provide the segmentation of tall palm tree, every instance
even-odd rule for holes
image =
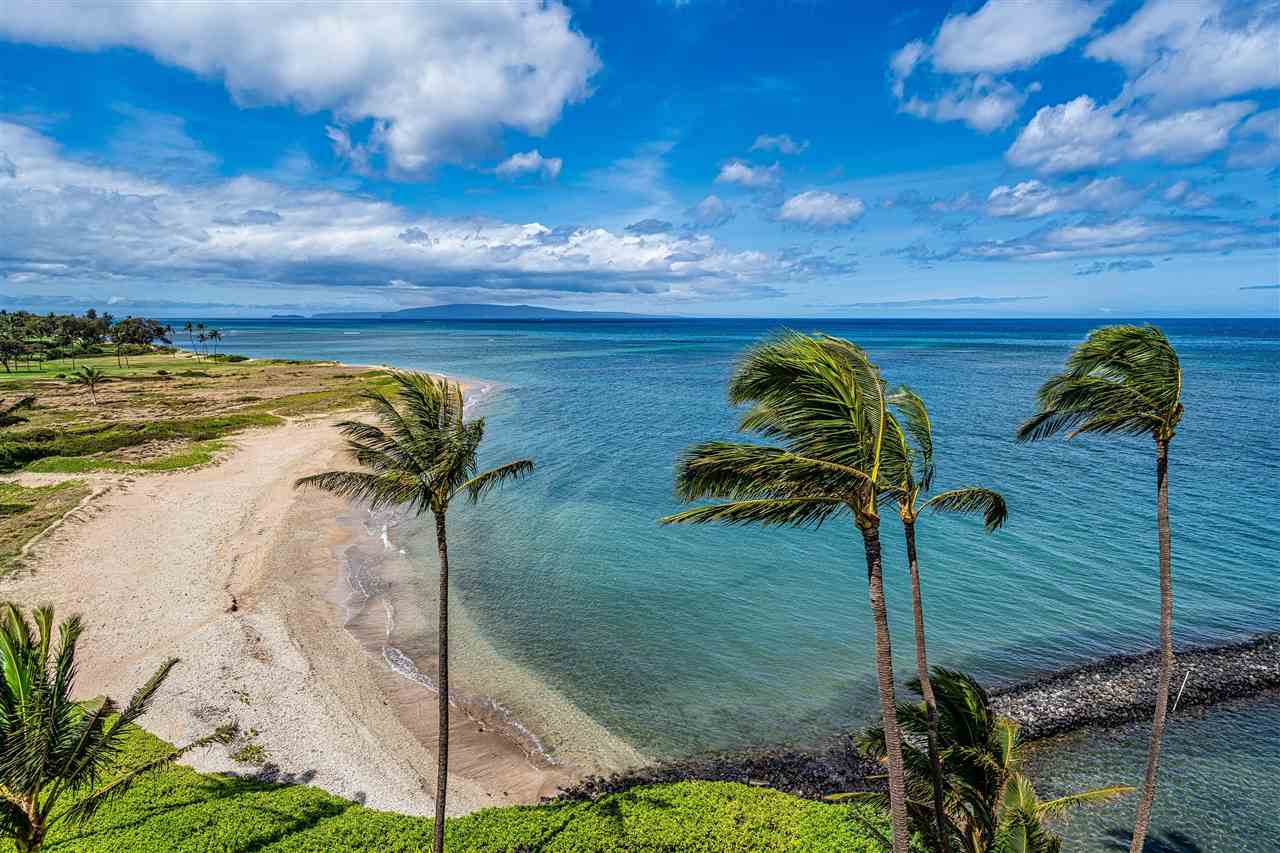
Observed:
[[[188,334],[190,343],[193,351],[195,347],[194,332],[194,324],[190,321],[186,321],[182,327],[182,331],[184,331]]]
[[[49,829],[63,822],[73,823],[89,820],[100,806],[123,793],[140,775],[168,766],[192,750],[215,743],[228,743],[236,730],[226,725],[212,734],[131,769],[118,769],[119,754],[130,727],[147,711],[155,695],[178,661],[168,659],[134,695],[122,710],[109,697],[95,707],[84,707],[72,699],[76,671],[76,647],[83,628],[78,615],[61,622],[56,649],[53,640],[53,610],[49,607],[35,608],[30,623],[17,604],[0,605],[0,837],[11,839],[19,853],[39,852]]]
[[[429,512],[434,516],[439,560],[438,694],[439,714],[434,840],[434,853],[443,852],[448,755],[449,689],[448,656],[448,562],[446,514],[453,499],[463,494],[473,503],[501,485],[532,473],[534,462],[525,458],[478,473],[477,455],[484,433],[484,419],[466,420],[460,384],[413,372],[393,372],[395,399],[375,390],[364,394],[380,425],[347,420],[340,424],[350,457],[367,470],[328,472],[299,479],[295,486],[316,488],[367,502],[372,509],[406,505],[419,515]]]
[[[1058,853],[1062,841],[1047,830],[1043,822],[1081,805],[1103,801],[1133,791],[1130,786],[1112,786],[1041,801],[1023,767],[1024,749],[1017,724],[992,712],[987,693],[970,675],[935,666],[931,679],[935,687],[940,751],[944,772],[945,829],[938,850],[958,849],[964,853]],[[932,773],[930,758],[907,741],[904,745],[904,759],[908,774],[909,810],[912,825],[928,838],[935,822],[931,805]],[[901,726],[917,742],[926,736],[930,723],[923,703],[902,702],[897,709]],[[884,730],[875,727],[862,736],[861,749],[873,758],[885,754]],[[859,793],[834,796],[828,799],[881,802],[884,795]],[[920,696],[923,686],[919,679],[912,679],[907,687]]]
[[[95,406],[98,405],[97,388],[102,384],[109,381],[104,371],[98,368],[90,366],[82,366],[78,371],[70,375],[69,381],[88,390]]]
[[[906,461],[885,438],[888,420],[885,387],[877,368],[860,347],[842,339],[789,333],[751,349],[742,359],[729,382],[730,403],[752,405],[740,422],[740,430],[779,442],[780,446],[712,441],[693,446],[681,457],[676,476],[676,494],[686,502],[710,497],[729,501],[688,510],[663,519],[663,523],[710,523],[815,526],[847,510],[862,537],[875,635],[877,678],[887,746],[894,853],[906,853],[908,841],[904,775],[895,710],[891,645],[885,604],[877,503],[878,495],[903,478],[898,470]]]
[[[217,343],[222,340],[223,336],[221,332],[217,329],[213,329],[208,332],[208,339],[213,342],[214,355],[216,356],[217,352]]]
[[[932,422],[924,401],[908,387],[902,385],[887,398],[899,417],[891,420],[891,437],[902,444],[902,452],[912,463],[898,469],[903,477],[892,489],[903,524],[912,594],[917,672],[927,716],[927,744],[933,779],[933,802],[935,830],[939,839],[946,838],[942,770],[938,747],[936,705],[930,680],[916,539],[916,525],[924,511],[959,513],[983,513],[986,531],[993,532],[1007,520],[1007,506],[1002,496],[992,489],[981,487],[965,487],[925,497],[931,489],[935,472]]]
[[[203,331],[197,334],[197,340],[200,345],[200,349],[197,354],[198,358],[203,358],[203,356],[207,351],[206,342],[208,339],[208,335]]]
[[[1154,439],[1156,455],[1156,504],[1160,598],[1160,661],[1153,724],[1141,798],[1139,802],[1130,849],[1132,853],[1141,853],[1156,789],[1160,748],[1166,717],[1173,664],[1172,621],[1173,596],[1171,538],[1168,505],[1168,450],[1184,411],[1181,400],[1182,378],[1178,355],[1163,333],[1154,326],[1115,325],[1096,329],[1069,355],[1065,370],[1046,381],[1037,394],[1038,413],[1018,428],[1019,441],[1043,440],[1067,429],[1069,439],[1081,434],[1149,435]]]

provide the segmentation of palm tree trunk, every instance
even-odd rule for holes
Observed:
[[[863,536],[868,575],[869,595],[875,629],[875,643],[877,676],[888,763],[888,781],[893,838],[892,853],[907,853],[909,835],[906,811],[905,773],[901,747],[901,738],[896,716],[891,645],[884,594],[881,549],[878,528],[874,522],[862,522],[860,528]]]
[[[935,823],[940,849],[944,850],[949,847],[946,818],[943,802],[943,783],[941,762],[938,749],[938,730],[936,704],[929,675],[926,647],[926,641],[914,522],[903,519],[912,590],[916,661],[927,718],[927,745],[933,779],[933,800]]]
[[[1144,844],[1156,789],[1159,755],[1166,717],[1174,661],[1172,635],[1173,584],[1167,477],[1169,439],[1158,438],[1156,442],[1157,510],[1161,604],[1160,625],[1160,664],[1151,737],[1145,773],[1142,797],[1139,803],[1130,849],[1131,853],[1140,853]]]
[[[437,777],[435,793],[435,813],[433,853],[444,853],[445,812],[447,781],[449,723],[448,640],[448,559],[445,514],[440,512],[435,514],[438,553],[440,565],[439,576],[438,671],[438,718]]]

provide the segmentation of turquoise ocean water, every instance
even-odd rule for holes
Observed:
[[[1009,526],[990,537],[971,519],[926,518],[919,531],[931,659],[998,683],[1106,655],[1150,649],[1157,631],[1153,452],[1150,440],[1119,439],[1016,445],[1013,430],[1032,410],[1035,389],[1096,322],[1080,320],[488,322],[222,321],[226,350],[255,356],[325,358],[446,372],[488,388],[473,410],[488,419],[487,462],[530,456],[539,466],[535,477],[482,506],[454,514],[455,598],[487,646],[647,755],[673,756],[710,749],[813,741],[868,719],[875,707],[871,635],[860,541],[846,521],[807,531],[658,527],[657,518],[677,508],[671,494],[674,457],[691,442],[732,436],[736,415],[724,401],[725,381],[742,350],[783,325],[849,337],[869,350],[891,384],[908,383],[926,399],[935,418],[939,488],[978,483],[1001,489],[1011,506]],[[1264,320],[1162,320],[1183,361],[1186,416],[1172,449],[1170,483],[1174,536],[1177,642],[1221,642],[1280,628],[1280,431],[1280,321]],[[1280,850],[1270,832],[1280,801],[1280,705],[1259,702],[1174,721],[1157,830],[1181,833],[1206,850]],[[1045,750],[1045,788],[1132,781],[1141,773],[1142,734],[1077,739]],[[912,671],[909,593],[897,519],[888,513],[882,530],[896,659],[903,676]],[[1105,829],[1126,825],[1132,806],[1118,806],[1080,822],[1078,850],[1108,850]],[[408,550],[426,576],[435,570],[431,550],[408,529]],[[518,716],[530,696],[498,697]],[[1222,798],[1224,766],[1232,777],[1237,796]],[[1214,738],[1229,732],[1231,761]],[[549,749],[568,733],[548,732]]]

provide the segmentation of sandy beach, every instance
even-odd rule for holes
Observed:
[[[427,689],[394,673],[342,625],[340,553],[352,532],[336,520],[352,511],[345,501],[320,493],[294,491],[295,478],[340,464],[338,436],[328,416],[240,434],[220,463],[191,471],[140,476],[90,475],[96,493],[32,547],[22,570],[0,583],[0,597],[27,605],[52,603],[60,615],[83,614],[87,629],[81,643],[78,694],[125,698],[169,655],[182,659],[144,723],[148,730],[180,744],[232,719],[261,749],[279,777],[304,781],[378,808],[425,815],[433,809],[435,702]],[[456,815],[487,806],[536,801],[577,778],[574,768],[529,758],[524,746],[464,712],[452,714],[449,812]],[[196,753],[189,762],[202,771],[257,772],[230,759],[235,746]],[[55,476],[24,474],[12,478],[25,484],[50,481]]]

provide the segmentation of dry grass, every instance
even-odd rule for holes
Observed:
[[[9,483],[0,483],[0,577],[12,571],[27,544],[77,505],[90,492],[90,487],[82,481],[68,481],[62,483],[31,488]]]
[[[34,461],[45,470],[169,470],[209,461],[209,454],[199,445],[248,427],[268,425],[280,417],[308,416],[358,407],[361,393],[386,381],[382,371],[340,366],[330,362],[253,361],[225,363],[197,359],[187,354],[156,354],[131,358],[128,368],[117,365],[114,356],[77,361],[77,366],[88,364],[109,373],[109,380],[98,388],[96,404],[85,389],[68,381],[71,365],[54,364],[41,371],[0,375],[0,398],[35,395],[37,406],[27,413],[31,422],[0,432],[0,447],[45,442],[59,459],[74,457],[75,462]],[[8,467],[31,461],[27,455]],[[191,434],[196,423],[201,425],[198,436]],[[102,436],[101,447],[95,445],[95,436]],[[217,419],[212,431],[204,426]]]

